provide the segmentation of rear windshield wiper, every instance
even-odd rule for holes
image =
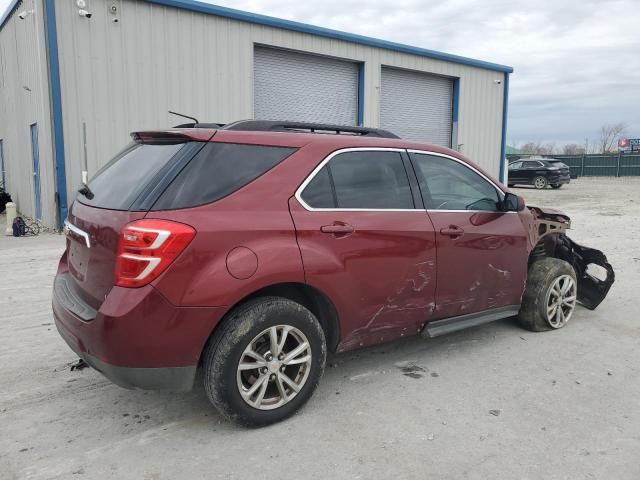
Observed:
[[[78,189],[78,193],[82,194],[84,196],[89,200],[91,200],[94,198],[94,194],[91,190],[87,184],[82,184],[82,186]]]

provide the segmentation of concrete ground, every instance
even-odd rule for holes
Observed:
[[[223,421],[208,403],[201,385],[187,395],[125,390],[110,383],[94,370],[69,371],[75,358],[53,327],[50,307],[51,285],[57,261],[64,248],[63,237],[48,234],[35,238],[0,238],[0,478],[5,479],[221,479],[432,478],[457,479],[640,479],[640,327],[638,301],[640,282],[640,179],[580,179],[558,191],[517,188],[529,203],[563,208],[573,219],[572,239],[605,251],[618,276],[607,300],[594,312],[579,307],[568,326],[558,332],[532,333],[522,330],[510,319],[430,340],[414,338],[335,357],[312,400],[298,415],[280,424],[251,431]],[[415,364],[418,375],[406,376],[401,368]]]

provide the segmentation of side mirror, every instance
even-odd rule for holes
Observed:
[[[521,197],[510,192],[506,192],[502,204],[502,210],[506,212],[509,211],[514,211],[518,212],[524,210],[525,206],[526,206],[524,198]]]

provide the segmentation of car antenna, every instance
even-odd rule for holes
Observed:
[[[169,110],[168,113],[181,117],[191,120],[193,120],[195,124],[199,124],[199,120],[197,118]]]

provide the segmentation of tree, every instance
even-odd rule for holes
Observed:
[[[585,153],[586,153],[586,151],[585,146],[583,146],[576,144],[567,144],[563,146],[561,150],[562,154],[567,155],[581,155]]]
[[[627,125],[622,122],[614,124],[606,124],[601,127],[599,131],[599,138],[598,142],[600,153],[604,154],[609,153],[615,153],[616,151],[615,147],[617,143],[618,138],[622,136],[627,129]]]
[[[539,142],[526,142],[520,149],[521,153],[531,154],[546,155],[553,154],[556,146],[552,143],[547,144],[543,144]]]

